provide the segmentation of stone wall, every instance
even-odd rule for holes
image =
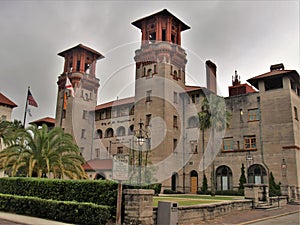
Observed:
[[[237,211],[249,209],[252,209],[252,200],[235,200],[233,201],[228,201],[219,203],[211,204],[207,204],[192,206],[184,206],[178,207],[178,224],[189,224],[198,223],[202,221],[213,219],[216,217],[228,214]],[[157,218],[157,212],[158,208],[156,206],[153,210],[153,216],[154,224],[156,224]]]

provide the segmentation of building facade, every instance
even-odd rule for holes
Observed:
[[[139,182],[137,168],[141,167],[138,173],[142,174],[141,182],[162,182],[163,188],[188,193],[196,193],[201,187],[204,174],[207,176],[209,188],[215,186],[216,190],[238,190],[242,164],[244,164],[248,183],[268,183],[271,171],[277,182],[281,182],[283,193],[292,193],[299,199],[300,187],[300,177],[299,108],[300,88],[299,75],[296,70],[286,70],[282,64],[272,65],[269,72],[249,79],[247,84],[241,84],[237,72],[234,74],[228,97],[222,98],[223,110],[230,113],[229,127],[221,129],[209,128],[202,132],[199,128],[198,112],[204,111],[202,104],[204,99],[216,94],[217,65],[208,60],[205,64],[206,70],[207,88],[187,85],[185,81],[187,58],[185,51],[181,45],[181,33],[190,27],[168,11],[161,11],[131,23],[141,31],[141,46],[135,53],[136,72],[135,77],[135,96],[97,105],[97,94],[99,83],[95,73],[96,60],[104,56],[82,44],[58,54],[66,59],[63,74],[59,75],[56,117],[56,125],[73,134],[87,162],[86,168],[89,172],[91,178],[102,178],[111,179],[111,166],[108,162],[114,154],[130,154],[131,174],[129,182]],[[75,97],[69,95],[64,99],[66,76],[70,79],[75,91]],[[139,128],[143,129],[145,139],[141,145],[137,139]],[[107,164],[108,168],[101,166]],[[85,72],[90,69],[90,73]]]

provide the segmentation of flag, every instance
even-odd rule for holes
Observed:
[[[28,115],[31,117],[32,117],[31,111],[29,107],[27,110]]]
[[[66,80],[65,89],[69,90],[72,97],[74,97],[74,90],[72,85],[68,77],[66,77]]]
[[[28,91],[27,100],[29,105],[36,107],[38,107],[38,105],[34,98],[33,97],[29,89]]]

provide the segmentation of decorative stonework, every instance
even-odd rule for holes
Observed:
[[[153,221],[153,200],[154,190],[134,189],[127,189],[129,190],[124,190],[125,206],[125,213],[124,224],[129,225],[129,224],[136,225],[150,225],[154,224]]]

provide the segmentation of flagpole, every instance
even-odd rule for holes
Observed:
[[[30,86],[28,86],[28,88],[26,100],[25,108],[24,117],[23,124],[23,128],[25,128],[26,117],[27,113],[28,103],[28,95],[30,88]]]

